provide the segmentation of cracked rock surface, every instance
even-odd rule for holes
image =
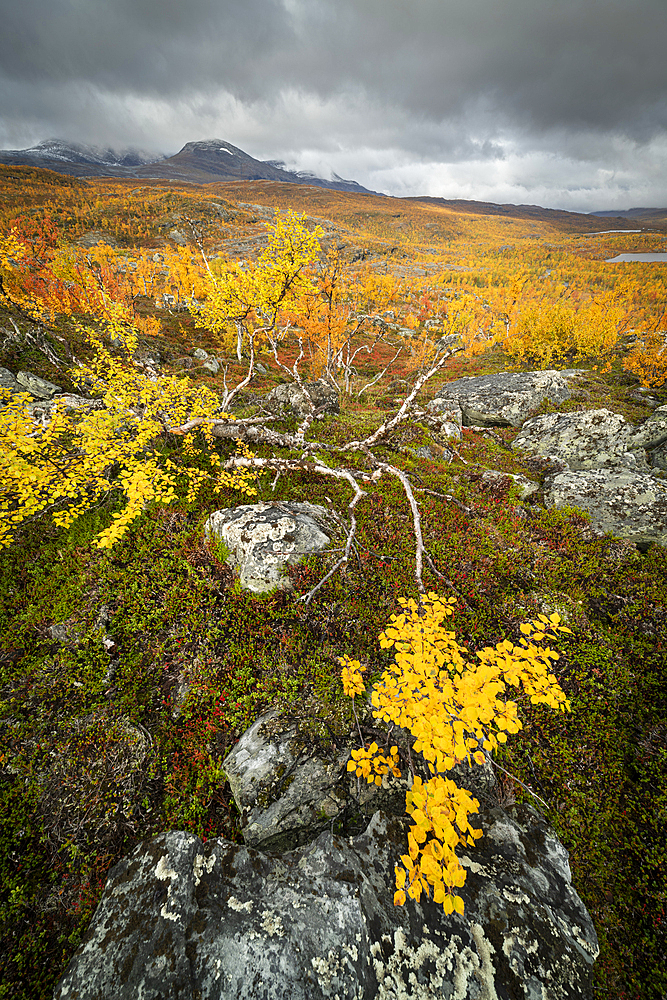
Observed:
[[[55,1000],[284,1000],[484,1000],[586,1000],[591,997],[590,972],[599,947],[590,918],[571,884],[567,854],[544,819],[528,805],[480,813],[484,837],[461,858],[468,875],[462,893],[466,916],[447,915],[427,898],[398,907],[393,906],[394,861],[405,848],[403,823],[378,811],[362,836],[340,839],[325,831],[311,844],[278,857],[220,839],[202,842],[192,834],[171,831],[146,842],[113,869],[85,939],[55,991]]]
[[[625,457],[631,446],[630,440],[635,428],[622,416],[603,408],[581,412],[557,413],[539,416],[527,421],[512,444],[513,450],[560,461],[573,470],[609,467],[627,464]],[[630,455],[631,464],[636,464],[638,459]]]

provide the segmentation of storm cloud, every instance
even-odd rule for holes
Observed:
[[[188,0],[23,0],[3,1],[0,47],[0,146],[14,149],[53,136],[76,141],[173,153],[187,141],[219,136],[259,157],[283,159],[293,167],[352,177],[369,187],[395,194],[424,194],[534,203],[581,210],[667,205],[667,3],[663,0]]]

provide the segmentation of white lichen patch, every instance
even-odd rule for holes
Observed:
[[[174,870],[168,867],[168,856],[164,854],[157,863],[154,874],[160,880],[165,881],[169,879],[174,880],[178,878],[177,872]]]
[[[178,921],[180,918],[180,913],[170,911],[169,905],[172,900],[172,891],[174,882],[178,879],[178,873],[167,864],[169,860],[167,855],[163,855],[157,863],[154,873],[156,877],[162,881],[170,881],[171,883],[168,888],[167,897],[160,911],[160,915],[164,918],[173,921]]]
[[[216,857],[214,853],[207,861],[203,855],[197,854],[193,864],[193,874],[196,887],[200,884],[201,878],[204,871],[210,874],[215,863]]]
[[[332,981],[336,977],[340,967],[340,961],[339,957],[335,951],[330,950],[327,957],[316,956],[311,959],[311,965],[317,977],[319,986],[323,992],[327,992],[331,989]]]
[[[517,887],[516,891],[506,888],[502,889],[502,894],[507,901],[513,903],[530,903],[530,898]]]
[[[234,896],[230,896],[227,902],[228,907],[237,912],[244,912],[251,913],[253,908],[253,902],[249,900],[249,901],[242,903]]]
[[[526,955],[536,954],[538,950],[538,942],[534,940],[528,943],[520,928],[513,927],[505,936],[503,944],[503,952],[508,959],[517,946],[520,946]]]
[[[498,1000],[495,988],[495,970],[491,956],[495,951],[492,944],[488,941],[480,924],[472,923],[470,929],[481,964],[476,976],[482,989],[479,1000]]]
[[[264,910],[262,913],[262,922],[261,926],[270,937],[278,936],[279,937],[283,937],[285,933],[280,915],[274,913],[269,910]]]
[[[172,884],[168,888],[167,898],[160,911],[160,915],[164,918],[176,922],[180,920],[180,913],[170,911],[169,906],[172,894]]]
[[[474,874],[480,874],[488,878],[493,877],[493,871],[481,864],[472,860],[466,855],[462,855],[460,858],[460,862],[462,866],[469,869]]]
[[[587,954],[591,955],[593,959],[596,959],[600,952],[597,942],[592,943],[583,936],[583,932],[581,928],[574,923],[571,928],[572,934],[576,942]]]
[[[378,941],[371,944],[370,951],[378,984],[377,1000],[438,1000],[446,995],[451,1000],[464,1000],[471,995],[481,1000],[498,1000],[495,985],[495,971],[492,960],[494,949],[479,924],[472,924],[470,928],[476,949],[466,946],[457,935],[452,935],[447,945],[441,946],[432,940],[423,940],[416,949],[408,945],[405,935],[401,929],[395,930],[392,954],[387,962],[382,961],[382,950]]]

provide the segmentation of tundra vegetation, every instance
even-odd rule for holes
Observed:
[[[475,836],[473,802],[445,776],[451,759],[493,753],[505,802],[535,793],[571,856],[574,885],[594,918],[602,949],[595,971],[598,996],[628,1000],[664,995],[667,726],[665,722],[665,550],[655,545],[644,552],[592,531],[587,516],[576,509],[545,509],[539,493],[522,505],[511,478],[484,479],[485,467],[543,480],[548,466],[510,451],[515,428],[464,428],[461,441],[444,441],[418,408],[441,384],[464,375],[570,365],[589,370],[584,389],[561,408],[606,407],[636,422],[649,414],[638,386],[665,400],[666,274],[663,264],[604,264],[617,251],[662,249],[662,234],[595,234],[600,222],[560,213],[482,215],[424,201],[387,199],[261,182],[203,186],[74,179],[27,167],[0,168],[0,364],[14,373],[27,370],[95,403],[34,407],[26,394],[3,392],[0,504],[0,788],[0,997],[47,998],[84,933],[111,867],[139,841],[168,828],[241,839],[221,760],[248,725],[270,706],[311,721],[312,741],[349,740],[352,770],[371,780],[409,765],[390,726],[409,730],[432,767],[432,783],[414,783],[407,806],[413,822],[397,872],[397,903],[423,890],[460,912],[456,845]],[[304,498],[335,510],[341,529],[341,547],[290,569],[292,588],[257,596],[240,589],[220,550],[204,541],[203,524],[212,510],[258,500]],[[340,414],[268,412],[261,398],[284,382],[309,386],[320,378],[340,393]],[[466,713],[467,730],[440,726],[444,705]],[[517,688],[499,715],[499,683]],[[538,644],[559,632],[559,659],[553,651]]]

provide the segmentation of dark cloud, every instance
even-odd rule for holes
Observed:
[[[0,0],[3,30],[0,41],[0,140],[5,147],[54,135],[91,142],[137,143],[170,152],[189,139],[220,135],[260,156],[290,156],[297,164],[317,160],[369,169],[374,155],[395,168],[423,164],[508,163],[535,156],[552,157],[554,193],[563,179],[571,191],[573,171],[565,164],[582,164],[582,178],[599,169],[624,170],[627,148],[633,148],[655,186],[667,128],[666,0],[194,0]],[[642,190],[637,165],[631,189]]]

